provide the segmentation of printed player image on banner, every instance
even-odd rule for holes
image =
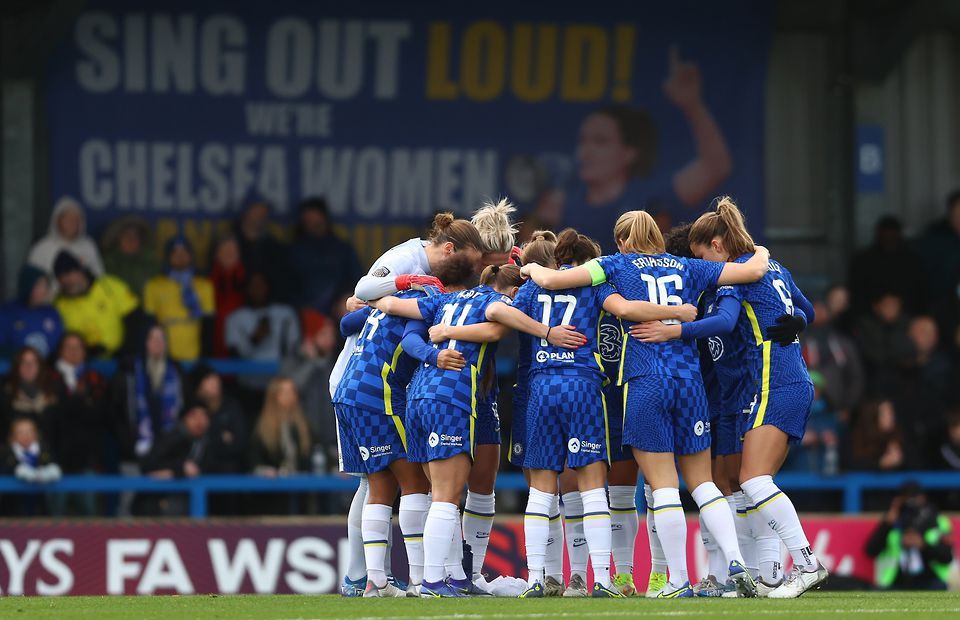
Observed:
[[[547,20],[539,7],[505,2],[485,3],[482,14],[450,3],[299,3],[280,0],[268,3],[238,2],[214,10],[183,1],[139,3],[135,10],[123,2],[93,1],[80,13],[50,62],[48,97],[52,194],[73,196],[89,209],[91,227],[96,234],[113,218],[133,212],[154,219],[161,242],[180,228],[203,256],[212,235],[252,202],[264,201],[286,222],[302,197],[325,196],[341,229],[370,260],[385,248],[418,234],[435,210],[472,213],[483,198],[505,195],[517,202],[529,226],[575,226],[610,249],[612,224],[622,210],[646,208],[663,224],[693,219],[713,196],[729,192],[745,207],[753,230],[761,230],[763,100],[771,14],[768,2],[704,3],[685,1],[617,7],[616,19],[585,19],[575,5],[554,5]],[[603,16],[602,2],[591,4],[590,16]]]

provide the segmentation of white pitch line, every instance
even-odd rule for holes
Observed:
[[[643,616],[658,617],[736,616],[743,616],[743,610],[672,610],[650,611],[638,609],[624,610],[622,611],[589,612],[585,610],[578,612],[544,613],[447,614],[433,616],[427,615],[405,616],[390,616],[390,620],[422,620],[433,617],[460,620],[475,620],[517,618],[522,619],[561,618],[580,618],[585,616],[614,618]],[[783,609],[755,609],[750,615],[809,615],[814,614],[869,615],[899,613],[960,613],[960,608],[912,608],[839,609],[791,610]],[[346,620],[382,620],[383,616],[344,616],[332,618],[342,618]],[[313,620],[330,620],[330,618],[318,619]]]

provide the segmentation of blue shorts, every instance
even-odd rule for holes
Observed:
[[[698,380],[651,376],[632,379],[624,387],[625,419],[623,443],[646,452],[672,453],[676,455],[695,454],[710,447],[711,439],[710,413],[702,381]]]
[[[477,414],[475,430],[475,441],[476,445],[501,445],[500,422],[498,411],[498,405],[496,400],[490,401],[481,401],[477,400]]]
[[[509,462],[518,467],[523,467],[527,442],[527,415],[528,393],[526,386],[515,385],[513,393],[513,408],[510,435],[510,443]]]
[[[767,392],[762,391],[754,401],[749,415],[742,430],[744,435],[751,429],[764,425],[773,425],[788,435],[790,445],[796,445],[800,443],[804,435],[811,408],[814,393],[812,384],[804,382],[777,387]]]
[[[586,377],[580,372],[538,372],[531,376],[527,421],[530,440],[527,446],[524,467],[530,469],[562,471],[566,464],[575,469],[599,461],[609,462],[607,446],[609,442],[609,436],[604,398],[600,380]]]
[[[611,384],[604,389],[606,401],[609,430],[609,450],[611,462],[630,461],[634,459],[631,448],[623,446],[624,417],[623,412],[623,386]]]
[[[335,409],[338,424],[339,440],[343,471],[347,473],[370,474],[388,469],[389,465],[396,460],[408,458],[404,442],[405,430],[402,416],[391,416],[379,411],[341,404],[336,404]]]
[[[439,400],[417,399],[408,402],[406,415],[407,431],[408,461],[422,463],[450,458],[462,453],[468,454],[472,460],[475,437],[475,419],[468,411]]]
[[[741,427],[744,417],[743,412],[731,414],[723,414],[711,420],[713,456],[728,456],[742,453],[742,444]]]

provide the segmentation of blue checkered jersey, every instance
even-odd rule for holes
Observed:
[[[615,292],[612,286],[607,284],[552,291],[542,288],[529,281],[519,291],[513,305],[532,318],[550,326],[570,325],[586,337],[588,343],[576,349],[567,349],[551,345],[546,339],[533,338],[530,360],[530,374],[550,369],[571,369],[598,376],[604,373],[599,354],[599,321],[603,313],[602,306],[607,297]],[[560,269],[569,269],[568,265]]]
[[[518,349],[516,375],[518,387],[525,390],[528,386],[528,380],[533,349],[535,339],[538,343],[539,340],[524,332],[517,332],[518,342]],[[518,290],[514,304],[516,307],[516,301],[528,295],[531,288],[540,288],[531,280],[527,280]]]
[[[412,400],[424,399],[444,401],[475,415],[481,380],[488,367],[493,363],[496,348],[494,343],[474,343],[463,341],[452,340],[433,346],[438,347],[454,348],[464,356],[467,365],[460,371],[444,370],[425,363],[408,391],[408,398]],[[466,291],[422,298],[417,301],[423,318],[429,325],[444,324],[460,326],[486,322],[485,312],[488,306],[495,302],[512,303],[511,299],[486,286],[480,286]]]
[[[733,287],[720,287],[717,295],[729,295],[739,300],[743,308],[735,329],[745,344],[744,360],[750,371],[755,389],[766,391],[779,386],[810,382],[809,374],[801,353],[801,347],[798,340],[787,346],[776,345],[764,338],[768,328],[776,324],[776,320],[781,314],[795,314],[794,299],[803,297],[786,267],[771,258],[767,273],[755,283]],[[740,263],[746,262],[753,254],[744,254],[734,261]]]
[[[587,263],[596,284],[605,281],[614,285],[619,293],[629,300],[647,301],[662,305],[696,304],[701,293],[708,287],[715,286],[723,268],[722,263],[679,257],[668,254],[644,255],[630,253],[605,256]],[[695,342],[675,340],[664,343],[643,343],[634,338],[628,338],[619,376],[620,383],[639,377],[654,376],[701,380],[698,351]],[[626,330],[633,323],[625,322]]]
[[[412,358],[404,354],[401,344],[407,319],[389,315],[372,308],[359,333],[356,344],[345,367],[344,374],[334,394],[333,402],[385,412],[392,416],[394,411],[403,412],[405,408],[407,386],[418,363]],[[418,298],[426,295],[419,291],[403,291],[395,295],[401,298]]]
[[[735,327],[732,332],[698,340],[704,383],[711,411],[716,414],[728,414],[739,413],[748,406],[755,392],[755,388],[748,364],[748,345],[739,329]],[[700,300],[701,318],[713,317],[717,312],[719,298],[735,286],[725,286],[706,290]]]
[[[627,335],[624,331],[620,319],[614,315],[603,312],[600,320],[598,336],[598,350],[603,367],[606,380],[613,384],[617,384],[624,348],[624,342]]]

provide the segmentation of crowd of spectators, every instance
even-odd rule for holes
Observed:
[[[945,217],[914,239],[908,239],[899,220],[889,216],[877,221],[872,244],[850,256],[847,283],[833,285],[815,302],[816,318],[801,337],[803,352],[816,386],[816,397],[806,438],[786,463],[787,469],[831,474],[842,470],[888,471],[926,469],[960,470],[960,391],[954,389],[960,379],[960,191],[948,196]]]
[[[10,363],[0,393],[0,469],[31,482],[53,481],[66,474],[117,473],[186,479],[206,473],[245,473],[267,476],[329,471],[336,462],[336,439],[326,382],[339,343],[336,325],[363,267],[351,245],[336,235],[324,200],[310,199],[301,203],[294,228],[285,232],[272,218],[268,204],[252,204],[241,213],[231,230],[209,242],[209,256],[199,258],[186,236],[156,240],[148,223],[135,215],[119,219],[105,229],[99,245],[87,234],[83,207],[66,197],[55,205],[47,234],[35,243],[19,275],[16,297],[0,308],[0,355]],[[907,239],[897,218],[884,217],[876,224],[874,243],[850,256],[847,281],[813,292],[817,317],[800,338],[817,392],[806,437],[789,457],[784,469],[830,475],[853,470],[960,469],[960,394],[950,388],[960,380],[960,195],[948,198],[946,216],[915,240]],[[179,514],[186,508],[178,498],[119,497],[112,500],[84,495],[6,496],[0,504],[2,514]],[[280,373],[222,376],[206,362],[225,358],[279,363]],[[218,504],[226,513],[239,510],[240,501],[226,497]],[[111,359],[109,372],[98,362]]]
[[[0,467],[3,473],[36,483],[55,481],[63,475],[117,473],[165,478],[191,478],[205,473],[277,476],[308,472],[326,473],[337,460],[332,408],[325,387],[337,345],[337,324],[362,268],[353,247],[334,234],[325,201],[316,198],[302,203],[294,233],[287,242],[265,203],[253,204],[242,213],[231,231],[212,240],[209,260],[201,261],[185,236],[154,240],[149,222],[135,216],[120,218],[105,229],[99,245],[87,234],[83,207],[66,197],[55,205],[47,234],[34,244],[19,275],[16,297],[0,307],[0,356],[9,364],[0,391]],[[49,493],[43,496],[6,496],[0,503],[0,514],[182,514],[186,508],[183,498],[127,494],[112,499],[83,494]],[[278,363],[280,374],[223,376],[206,362],[224,358]],[[243,510],[236,498],[225,497],[216,502],[228,513]]]

